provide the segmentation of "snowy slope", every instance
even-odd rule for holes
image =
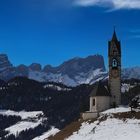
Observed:
[[[92,123],[86,122],[82,123],[82,125],[78,131],[73,133],[70,137],[66,138],[66,140],[133,140],[139,140],[140,138],[140,120],[136,119],[127,119],[125,120],[117,118],[113,118],[113,113],[111,116],[111,113],[126,112],[130,110],[129,108],[125,108],[121,107],[121,108],[106,110],[108,111],[103,112],[103,114],[108,114],[108,116],[106,120],[100,121],[99,119],[96,121]]]
[[[17,112],[12,110],[0,110],[0,114],[3,115],[10,116],[8,115],[15,116],[20,116],[23,120],[26,119],[30,118],[34,118],[34,119],[41,115],[43,115],[43,112],[41,111],[33,111],[29,112],[25,111],[21,111]]]
[[[127,106],[119,106],[121,107],[109,109],[103,112],[100,113],[103,114],[107,114],[108,115],[114,113],[118,113],[127,112],[131,111],[131,108]]]
[[[39,116],[43,116],[43,112],[41,111],[30,111],[32,112],[22,111],[18,112],[11,110],[0,110],[0,114],[6,116],[20,116],[22,120],[19,122],[5,129],[5,130],[9,132],[8,135],[13,134],[16,136],[17,135],[22,131],[24,130],[28,130],[28,129],[37,127],[40,123],[41,125],[42,119],[38,119]]]
[[[134,119],[133,120],[129,119],[128,119],[124,122],[123,120],[108,118],[107,120],[100,123],[100,125],[96,124],[98,123],[98,121],[90,124],[88,123],[83,123],[79,131],[74,133],[73,135],[66,139],[67,140],[130,140],[134,139],[135,140],[139,140],[140,136],[140,120]]]
[[[78,75],[76,75],[71,78],[69,75],[60,73],[55,73],[57,74],[51,73],[47,73],[47,74],[43,72],[31,71],[30,69],[29,75],[29,79],[33,79],[41,82],[51,82],[62,83],[68,86],[76,86],[82,84],[92,84],[107,77],[107,72],[106,72],[101,69],[94,69],[96,70],[92,70],[85,72],[87,73],[81,72],[76,74]]]
[[[20,121],[13,125],[5,129],[5,131],[6,131],[10,132],[5,136],[10,136],[8,135],[12,134],[16,136],[18,136],[23,130],[27,130],[31,128],[34,128],[41,124],[42,124],[43,120],[47,120],[48,119],[42,116],[44,115],[42,111],[31,111],[29,112],[25,111],[21,111],[17,112],[12,110],[0,110],[0,115],[9,116],[19,116],[21,117],[21,121]],[[48,131],[42,134],[42,135],[35,138],[32,140],[43,140],[49,137],[54,135],[60,131],[60,130],[52,126],[52,128]]]
[[[133,67],[131,68],[126,68],[122,70],[122,78],[125,79],[132,79],[130,78],[140,79],[140,67]]]
[[[19,122],[16,124],[9,127],[4,130],[9,131],[8,135],[13,134],[16,136],[18,134],[22,131],[24,130],[28,130],[28,129],[37,127],[41,122],[41,120],[37,120],[36,122],[27,121],[23,121]]]
[[[52,127],[49,131],[45,132],[44,134],[33,139],[34,140],[47,140],[47,138],[50,138],[48,137],[53,136],[59,132],[60,130],[56,128]]]
[[[77,84],[77,82],[72,79],[67,75],[63,75],[60,73],[56,74],[58,73],[55,74],[51,73],[40,72],[34,71],[32,71],[30,69],[28,78],[31,79],[41,82],[51,82],[62,83],[69,86],[76,86]]]
[[[18,112],[10,110],[0,110],[0,114],[6,116],[19,116],[23,119],[21,121],[5,129],[5,130],[9,132],[8,135],[13,134],[16,136],[18,134],[22,131],[24,130],[28,130],[28,129],[37,127],[40,123],[41,125],[43,115],[43,112],[41,111],[34,111],[30,112],[22,111]],[[40,116],[42,116],[39,120],[38,117]]]

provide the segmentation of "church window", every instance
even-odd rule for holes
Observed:
[[[95,99],[93,99],[93,106],[95,106]]]

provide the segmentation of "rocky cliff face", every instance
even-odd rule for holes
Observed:
[[[31,79],[38,80],[36,81],[46,82],[50,81],[55,82],[59,82],[70,86],[74,86],[85,83],[93,83],[93,82],[102,78],[106,75],[104,61],[103,57],[100,55],[89,56],[85,58],[74,58],[65,62],[59,66],[57,67],[52,67],[51,65],[47,65],[42,69],[41,65],[36,63],[31,64],[30,66],[20,65],[16,67],[13,66],[8,59],[7,55],[3,54],[1,54],[0,57],[0,79],[4,80],[8,80],[16,76],[25,76]]]
[[[63,63],[57,67],[53,67],[50,65],[46,65],[43,69],[40,64],[36,63],[34,63],[29,66],[24,65],[20,65],[16,67],[13,66],[9,60],[6,54],[0,54],[0,79],[4,80],[8,80],[14,77],[19,76],[24,76],[29,78],[35,80],[42,82],[57,82],[62,83],[69,86],[77,86],[77,85],[86,83],[87,84],[93,84],[93,83],[102,79],[107,78],[108,74],[105,69],[104,60],[103,56],[99,55],[87,56],[89,57],[83,58],[74,58]],[[122,72],[122,78],[124,79],[128,79],[133,78],[140,79],[140,67],[136,67],[134,68],[123,69]]]
[[[41,71],[42,69],[41,65],[37,63],[33,63],[29,66],[29,70],[30,69],[33,71]]]
[[[136,79],[140,79],[140,67],[134,67],[130,68],[126,68],[122,70],[122,78],[125,79],[129,79],[133,78]]]
[[[5,80],[9,79],[13,77],[12,75],[14,67],[13,66],[8,59],[7,55],[3,54],[0,54],[0,79]]]
[[[34,79],[40,81],[48,81],[59,82],[70,86],[74,86],[85,83],[92,83],[98,80],[99,80],[105,76],[106,76],[104,61],[103,57],[100,55],[96,55],[92,56],[89,56],[85,58],[74,58],[70,60],[65,62],[59,66],[57,67],[53,67],[47,64],[41,72],[35,71],[30,71],[29,73],[29,77],[30,79]]]

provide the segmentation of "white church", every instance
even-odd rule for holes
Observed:
[[[94,86],[92,91],[90,95],[90,106],[89,111],[86,112],[82,114],[82,116],[84,120],[89,119],[96,118],[100,112],[101,112],[112,107],[115,107],[121,104],[121,46],[120,42],[117,38],[115,30],[114,31],[111,41],[108,42],[108,60],[109,66],[108,64],[109,70],[109,77],[108,84],[109,85],[105,86],[101,83],[103,82],[99,82]]]

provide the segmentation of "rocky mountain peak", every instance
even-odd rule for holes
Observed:
[[[7,70],[13,67],[9,60],[7,55],[5,54],[0,54],[0,72]]]
[[[99,55],[92,55],[84,58],[76,57],[67,61],[56,67],[50,66],[52,65],[47,65],[42,69],[41,65],[37,63],[33,63],[29,66],[23,65],[23,64],[16,67],[13,67],[6,54],[0,54],[0,79],[3,80],[8,80],[15,77],[20,76],[29,77],[27,78],[42,82],[52,82],[61,83],[70,86],[77,86],[77,85],[86,83],[87,84],[92,84],[97,81],[101,80],[108,77],[108,73],[106,71],[103,56]],[[122,69],[122,79],[128,79],[135,78],[140,79],[140,67],[136,67],[132,68]]]
[[[32,63],[29,67],[31,70],[36,71],[41,71],[42,69],[42,68],[41,64],[36,63]]]

